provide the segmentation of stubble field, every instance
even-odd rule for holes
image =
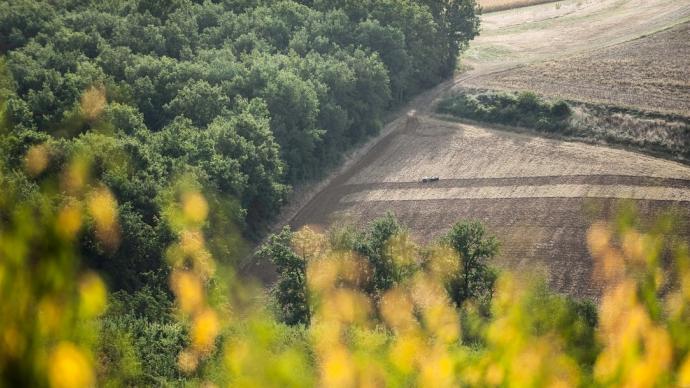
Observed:
[[[690,116],[690,21],[664,31],[627,42],[562,59],[547,61],[473,79],[469,84],[473,86],[496,89],[519,90],[530,90],[550,97],[636,108],[658,112]]]
[[[321,192],[291,221],[294,228],[309,224],[318,228],[334,224],[363,224],[391,210],[408,225],[420,243],[433,241],[459,219],[480,219],[503,242],[503,248],[495,265],[525,272],[537,271],[548,273],[553,288],[574,295],[595,298],[601,290],[592,281],[592,264],[584,243],[586,230],[598,215],[612,216],[622,201],[631,200],[644,216],[652,216],[669,206],[676,207],[675,212],[690,212],[690,167],[621,150],[540,138],[529,135],[508,133],[480,126],[452,123],[426,117],[415,129],[407,128],[402,119],[397,123],[401,128],[397,134],[381,141],[376,152],[364,158],[347,174]],[[420,177],[437,174],[442,180],[429,184],[419,183]],[[690,224],[681,224],[683,234],[690,235]]]

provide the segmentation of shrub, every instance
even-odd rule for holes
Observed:
[[[555,117],[559,119],[564,119],[569,117],[572,113],[570,106],[565,102],[561,100],[553,104],[551,108],[551,114]]]
[[[531,92],[523,92],[518,94],[498,93],[482,93],[476,94],[460,93],[446,97],[438,105],[437,112],[475,120],[532,128],[542,131],[561,131],[567,129],[567,121],[572,112],[568,104],[561,100],[553,104],[543,100]]]
[[[529,112],[537,113],[543,106],[537,95],[531,92],[523,92],[518,95],[517,100],[517,106],[521,112],[526,113],[531,113]]]

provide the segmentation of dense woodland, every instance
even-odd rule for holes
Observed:
[[[130,1],[12,1],[0,9],[0,48],[10,80],[6,115],[12,127],[1,143],[8,169],[17,169],[28,149],[35,144],[50,143],[51,161],[62,161],[86,149],[98,179],[111,189],[117,199],[123,240],[117,252],[106,252],[89,235],[83,239],[82,250],[90,265],[104,272],[112,289],[138,290],[164,267],[162,251],[175,237],[161,216],[161,200],[174,177],[193,175],[216,206],[208,230],[240,229],[245,238],[255,239],[280,208],[293,184],[318,177],[339,161],[342,153],[380,131],[386,112],[452,74],[459,51],[479,32],[474,0],[452,1],[435,0],[333,1]],[[233,256],[231,248],[224,247],[213,253],[223,261]],[[84,112],[85,99],[97,110],[99,114]]]
[[[190,340],[184,325],[176,322],[169,280],[172,268],[168,252],[182,235],[169,206],[185,189],[201,192],[212,210],[202,226],[209,252],[224,266],[246,254],[242,241],[259,239],[295,184],[319,178],[339,161],[344,152],[379,132],[387,112],[453,74],[459,53],[479,31],[475,0],[278,1],[248,0],[192,1],[188,0],[74,1],[12,0],[0,7],[1,94],[4,121],[0,138],[0,182],[6,189],[0,205],[1,231],[15,220],[20,231],[29,213],[83,200],[92,212],[75,244],[83,267],[99,272],[112,294],[101,331],[107,341],[99,346],[102,357],[120,361],[128,348],[142,361],[141,372],[157,381],[182,378],[177,356]],[[38,230],[36,235],[17,237],[23,244],[38,238],[36,249],[49,255],[59,252],[49,246],[55,241]],[[65,286],[52,274],[50,285],[33,284],[39,294]],[[117,226],[108,229],[99,223],[99,214]],[[86,181],[96,194],[84,197],[82,186]],[[26,163],[37,158],[40,169]],[[45,214],[33,222],[38,229]],[[105,362],[113,369],[117,362]]]

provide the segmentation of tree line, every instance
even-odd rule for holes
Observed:
[[[307,267],[310,261],[318,259],[313,252],[318,250],[314,245],[323,245],[332,250],[353,253],[362,259],[358,269],[363,276],[356,286],[375,301],[393,288],[408,281],[424,269],[435,264],[432,258],[435,248],[447,248],[452,252],[445,257],[442,270],[447,296],[457,308],[471,301],[475,303],[488,315],[498,272],[488,263],[498,252],[500,244],[496,238],[488,233],[483,224],[478,221],[459,221],[438,242],[438,247],[419,248],[411,240],[406,227],[390,212],[383,217],[373,220],[364,231],[350,226],[335,228],[328,233],[328,240],[319,244],[317,235],[307,228],[294,233],[287,225],[281,232],[271,235],[257,252],[258,256],[273,263],[277,267],[278,279],[272,291],[276,303],[277,317],[287,324],[309,324],[313,302],[307,286]]]

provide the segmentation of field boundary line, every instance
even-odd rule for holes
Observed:
[[[494,187],[515,186],[545,186],[557,184],[584,184],[608,186],[615,185],[628,185],[642,187],[649,187],[660,186],[672,188],[690,189],[690,179],[670,178],[647,176],[599,174],[580,174],[576,175],[525,176],[473,178],[452,178],[446,179],[442,177],[439,181],[425,184],[424,188],[452,188],[475,187],[485,187],[490,186]],[[343,185],[341,189],[348,192],[352,192],[376,189],[397,189],[420,188],[423,184],[418,181],[405,181],[400,182],[356,183]]]
[[[674,188],[658,186],[610,185],[584,184],[554,184],[537,186],[531,185],[497,186],[466,187],[452,188],[424,188],[367,190],[346,195],[340,199],[340,203],[387,201],[391,202],[398,201],[448,200],[463,199],[511,199],[534,198],[603,198],[659,201],[690,202],[690,188]]]

